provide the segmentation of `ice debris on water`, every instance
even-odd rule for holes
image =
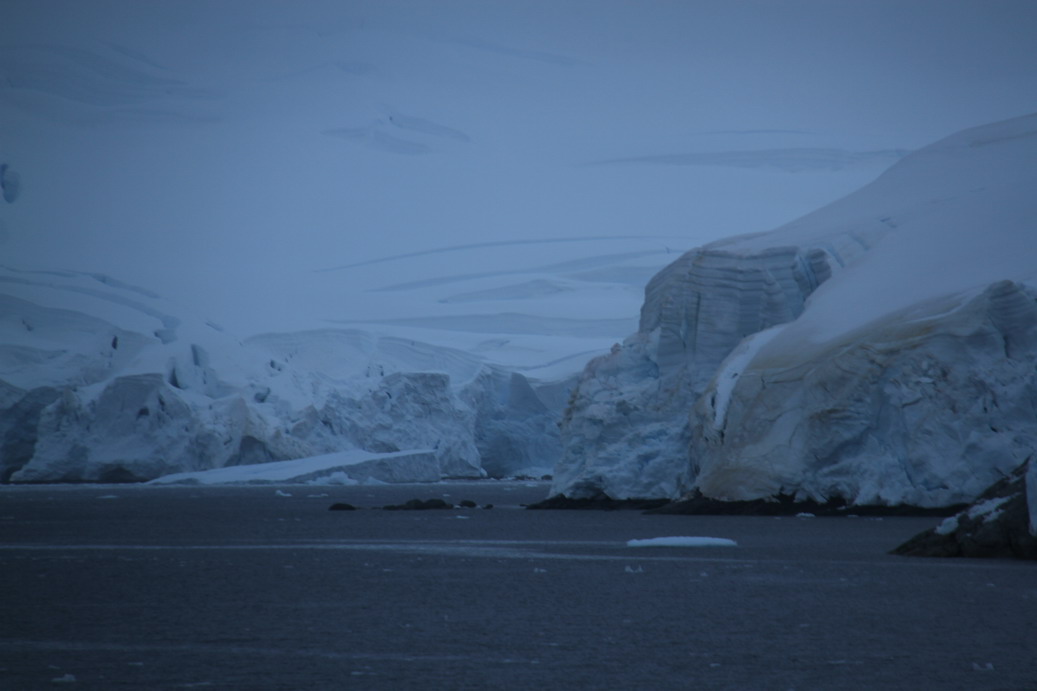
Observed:
[[[627,542],[627,547],[732,547],[737,546],[737,542],[726,538],[706,537],[662,537],[643,539],[634,539]]]

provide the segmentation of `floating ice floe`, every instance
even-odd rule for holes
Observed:
[[[627,542],[627,547],[737,547],[737,542],[731,539],[711,537],[691,537],[675,536],[673,537],[662,537],[642,539],[634,539]]]

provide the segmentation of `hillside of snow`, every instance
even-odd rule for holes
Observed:
[[[787,495],[819,501],[936,506],[967,502],[1032,455],[1037,436],[1037,224],[1037,116],[1032,115],[960,132],[910,155],[862,190],[771,232],[718,241],[683,255],[648,283],[639,332],[587,366],[562,425],[563,453],[551,491],[569,496],[675,497],[695,491],[712,498],[735,500]]]
[[[563,453],[557,425],[575,378],[588,360],[634,332],[646,282],[651,305],[641,319],[675,320],[658,274],[686,250],[736,234],[763,232],[854,191],[939,134],[1034,109],[1037,13],[1022,5],[992,11],[965,3],[865,3],[830,11],[813,2],[673,3],[646,8],[620,0],[498,3],[385,0],[377,3],[160,0],[40,0],[5,5],[0,31],[0,481],[148,479],[168,473],[343,453],[434,452],[442,476],[546,472]],[[766,280],[754,288],[768,305],[735,331],[782,323],[801,308],[789,281],[821,282],[826,259],[807,255],[782,278],[781,297]],[[735,332],[701,348],[719,365]],[[658,429],[639,457],[672,445],[668,429]],[[673,353],[676,334],[663,329],[663,352]],[[761,258],[764,274],[778,259]]]

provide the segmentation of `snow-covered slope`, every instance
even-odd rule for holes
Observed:
[[[587,366],[563,426],[564,453],[552,491],[577,497],[603,490],[614,497],[674,496],[696,489],[714,498],[747,499],[785,493],[817,500],[838,497],[857,502],[937,505],[969,500],[1032,453],[1037,434],[1037,297],[1032,285],[1037,275],[1037,116],[1028,116],[962,132],[912,154],[862,190],[772,232],[718,242],[687,253],[648,283],[639,333]]]

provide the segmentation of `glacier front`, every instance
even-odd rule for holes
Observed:
[[[551,492],[574,498],[606,494],[613,498],[678,497],[694,493],[725,500],[765,498],[781,494],[818,501],[939,506],[968,501],[1028,458],[1037,438],[1037,203],[1037,115],[963,131],[910,155],[862,190],[774,231],[717,242],[685,254],[647,284],[639,331],[587,365],[562,421],[563,453]]]
[[[542,382],[502,368],[464,351],[357,330],[330,329],[260,335],[241,341],[214,324],[192,319],[149,291],[97,273],[0,269],[0,483],[147,481],[161,476],[353,452],[385,458],[407,451],[421,455],[422,468],[405,472],[410,481],[509,475],[550,467],[560,451],[555,421],[564,400],[565,379]]]

